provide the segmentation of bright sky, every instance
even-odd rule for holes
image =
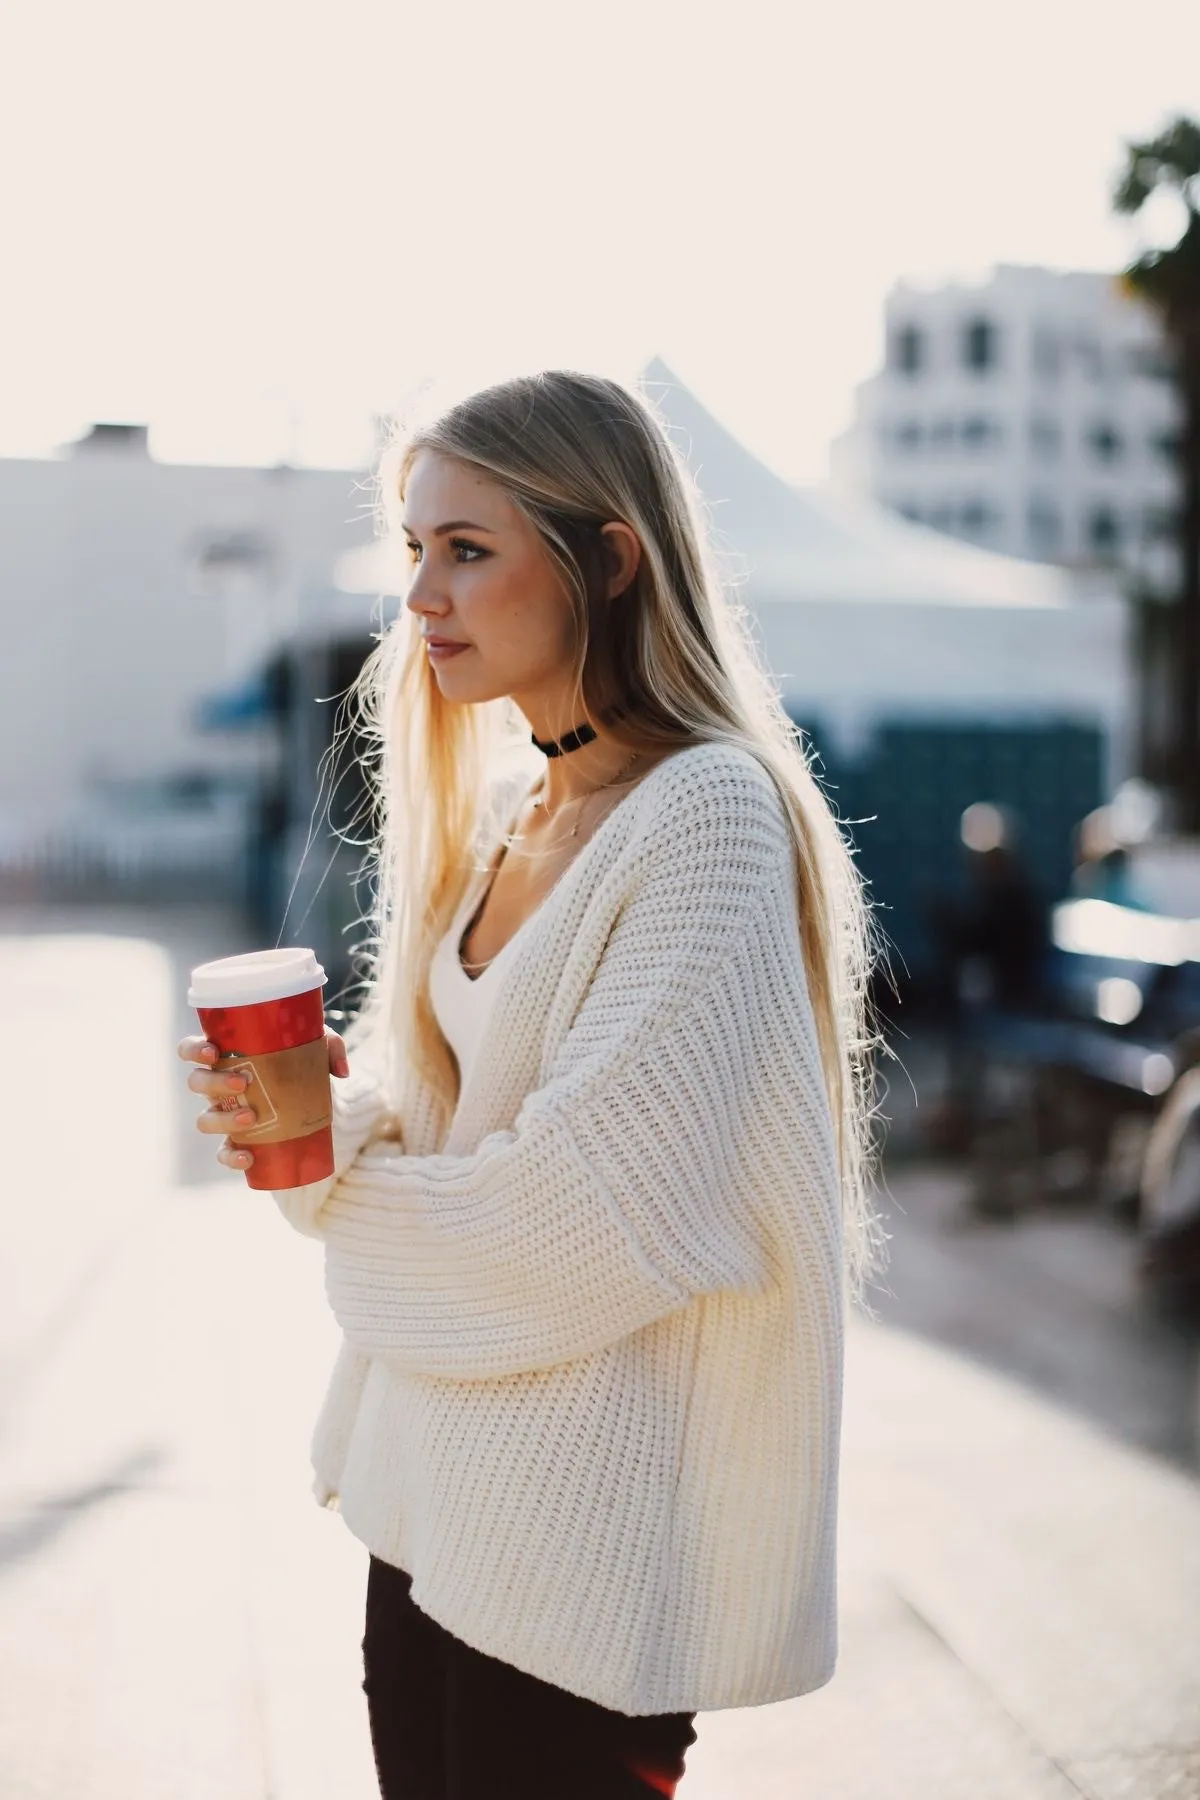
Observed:
[[[42,452],[98,418],[150,420],[155,452],[169,458],[356,463],[368,450],[370,413],[392,409],[426,375],[486,380],[515,368],[566,363],[628,375],[656,351],[757,451],[794,479],[823,475],[829,439],[847,419],[852,386],[878,362],[882,300],[893,279],[968,276],[997,261],[1112,268],[1135,248],[1134,227],[1110,217],[1107,198],[1125,136],[1153,134],[1178,109],[1200,113],[1200,7],[1195,0],[1142,0],[1133,11],[1094,0],[1014,0],[984,8],[952,0],[849,0],[810,10],[766,0],[615,0],[591,9],[557,0],[324,0],[213,0],[187,9],[164,0],[44,0],[10,9],[0,33],[0,453]]]

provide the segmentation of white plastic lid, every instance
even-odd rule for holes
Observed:
[[[327,976],[311,948],[285,948],[247,953],[203,963],[192,970],[187,1002],[192,1008],[217,1008],[249,1005],[292,997],[324,985]]]

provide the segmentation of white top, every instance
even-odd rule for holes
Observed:
[[[842,1211],[836,1152],[801,950],[792,838],[776,782],[745,749],[708,743],[672,754],[611,809],[515,940],[452,1119],[411,1068],[386,1094],[360,1059],[350,1080],[334,1082],[335,1176],[274,1197],[294,1226],[324,1241],[327,1297],[345,1337],[313,1439],[316,1490],[374,1555],[412,1574],[414,1602],[463,1642],[569,1691],[631,1715],[751,1705],[803,1694],[829,1681],[837,1661],[836,1516],[844,1351]]]
[[[486,869],[472,882],[451,925],[433,955],[430,974],[430,998],[440,1026],[457,1057],[462,1085],[466,1082],[504,977],[504,971],[521,934],[531,921],[527,918],[494,958],[474,977],[468,976],[461,962],[460,943],[468,922],[475,911],[489,877]]]

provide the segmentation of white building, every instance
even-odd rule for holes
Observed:
[[[16,833],[76,817],[105,796],[226,765],[235,769],[244,745],[203,732],[199,714],[206,698],[249,677],[272,645],[334,612],[364,617],[368,609],[331,591],[329,573],[341,552],[372,535],[369,500],[362,475],[348,470],[171,465],[150,456],[143,426],[102,426],[58,458],[0,460],[0,604],[4,649],[0,665],[0,830]]]
[[[911,519],[965,540],[1017,556],[1078,566],[1116,565],[1160,590],[1172,582],[1179,406],[1157,323],[1148,309],[1123,294],[1115,279],[1105,274],[1002,265],[982,285],[926,289],[899,283],[887,298],[884,366],[857,389],[853,423],[833,447],[833,476]]]

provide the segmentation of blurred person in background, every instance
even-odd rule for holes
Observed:
[[[1049,910],[1018,849],[1016,822],[1007,810],[989,802],[977,802],[965,809],[960,822],[960,838],[965,855],[966,888],[964,894],[938,896],[928,903],[928,921],[943,972],[942,984],[950,1005],[945,1087],[940,1106],[933,1110],[928,1132],[938,1147],[958,1152],[971,1148],[980,1122],[987,1062],[986,1029],[992,1014],[1037,1015],[1045,1004],[1045,971],[1049,940]]]
[[[698,1711],[783,1700],[828,1683],[837,1659],[836,1524],[845,1301],[860,1301],[883,1244],[870,1190],[870,925],[853,859],[747,634],[713,574],[698,496],[664,428],[642,396],[600,377],[553,370],[478,391],[403,439],[382,465],[383,507],[401,507],[413,573],[404,606],[364,668],[359,696],[376,745],[378,916],[367,996],[344,1041],[331,1032],[336,1175],[274,1197],[288,1221],[324,1244],[327,1294],[345,1338],[313,1439],[316,1491],[370,1551],[363,1650],[372,1740],[384,1800],[577,1800],[674,1794]],[[213,1046],[188,1038],[189,1085],[212,1101],[199,1129],[222,1135],[254,1118],[227,1110],[236,1082],[212,1070]],[[219,1160],[246,1169],[252,1157],[226,1137]]]
[[[943,902],[939,916],[943,950],[955,971],[954,990],[965,1005],[984,1005],[1008,1012],[1036,1011],[1042,998],[1045,958],[1049,943],[1047,905],[1019,850],[1016,823],[1005,809],[982,801],[965,809],[959,830],[965,853],[967,888],[962,900]]]

